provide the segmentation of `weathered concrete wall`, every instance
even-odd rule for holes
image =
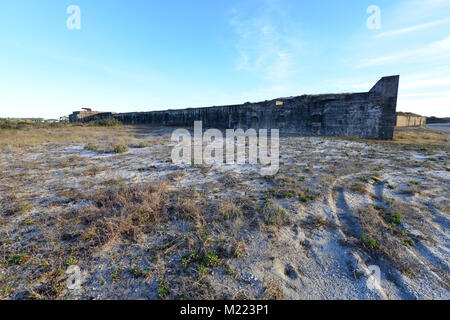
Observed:
[[[306,95],[288,98],[281,98],[269,101],[226,106],[183,109],[160,111],[121,113],[109,115],[99,114],[84,118],[79,121],[85,121],[113,117],[121,121],[125,124],[145,124],[184,127],[192,127],[195,120],[202,120],[204,128],[233,129],[240,128],[245,130],[249,128],[262,129],[280,129],[280,134],[290,134],[336,136],[351,136],[378,139],[392,139],[394,127],[396,122],[396,107],[399,76],[383,77],[369,92],[359,93],[311,95]]]
[[[396,126],[399,127],[405,127],[424,126],[426,123],[426,117],[411,113],[399,112],[397,114],[397,119]]]
[[[85,110],[87,111],[78,111],[74,112],[70,115],[69,116],[69,120],[71,123],[78,122],[83,122],[90,121],[94,118],[100,119],[100,118],[104,119],[105,118],[111,118],[114,113],[110,112],[94,111],[89,111]]]

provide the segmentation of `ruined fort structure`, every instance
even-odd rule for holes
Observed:
[[[407,127],[424,126],[426,123],[426,117],[417,114],[406,112],[397,112],[397,117],[396,126],[401,127]]]
[[[369,92],[336,94],[306,95],[238,105],[220,106],[145,112],[118,113],[86,111],[74,112],[70,117],[70,122],[85,122],[98,119],[115,118],[126,124],[145,124],[184,127],[192,127],[195,120],[203,121],[203,128],[234,129],[240,128],[245,130],[249,128],[262,129],[280,129],[280,134],[290,134],[336,136],[352,136],[364,138],[383,139],[392,139],[396,118],[396,108],[399,76],[390,76],[381,78]]]
[[[85,122],[90,121],[92,120],[94,116],[98,115],[102,118],[109,118],[116,113],[109,112],[95,111],[93,111],[89,108],[81,108],[84,110],[80,111],[76,111],[69,115],[69,122],[73,123],[78,122]]]

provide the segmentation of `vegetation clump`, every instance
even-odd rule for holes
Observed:
[[[9,264],[21,265],[25,263],[28,259],[28,256],[24,254],[16,254],[11,256],[8,261]]]
[[[85,150],[92,151],[98,151],[100,149],[100,145],[89,142],[84,148]]]
[[[158,297],[161,299],[167,296],[170,292],[170,288],[169,284],[165,280],[161,278],[159,281],[158,288]]]
[[[377,240],[365,234],[362,234],[361,236],[361,240],[364,246],[368,247],[369,249],[373,249],[379,246]]]
[[[116,153],[124,153],[128,151],[129,149],[127,145],[119,144],[121,145],[116,145],[113,150]]]
[[[141,141],[138,145],[138,148],[146,148],[150,146],[149,143]]]

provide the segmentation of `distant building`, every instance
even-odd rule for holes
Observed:
[[[44,118],[20,118],[9,117],[1,119],[4,120],[11,121],[15,121],[30,122],[43,122],[44,120]]]
[[[424,126],[426,123],[426,117],[417,114],[406,112],[397,112],[397,116],[396,125],[398,127],[411,127]]]
[[[73,123],[76,122],[81,122],[95,120],[110,118],[111,118],[114,113],[112,112],[94,111],[93,112],[91,108],[82,108],[82,111],[76,111],[69,115],[69,122]]]

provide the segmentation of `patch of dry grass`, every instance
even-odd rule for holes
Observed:
[[[439,147],[450,148],[450,133],[442,131],[436,130],[431,129],[423,127],[395,127],[393,142],[397,144],[402,144],[418,146],[432,147],[434,146]]]
[[[388,208],[373,206],[359,209],[355,214],[360,223],[363,234],[360,235],[360,242],[363,248],[371,254],[380,254],[390,260],[393,266],[408,277],[412,277],[418,274],[419,270],[417,263],[407,252],[409,246],[414,245],[414,241],[409,236],[406,230],[399,226],[402,217],[397,212],[393,212]]]
[[[192,223],[196,228],[200,229],[205,223],[205,218],[203,215],[203,209],[196,200],[195,194],[191,195],[187,193],[182,193],[178,195],[177,199],[174,205],[175,212],[179,217],[187,220]]]
[[[36,148],[43,147],[47,144],[57,144],[61,145],[80,144],[90,141],[93,143],[98,143],[109,147],[129,141],[135,141],[134,137],[130,132],[130,127],[126,126],[116,127],[99,127],[89,126],[68,125],[61,127],[37,127],[31,126],[20,130],[14,129],[0,129],[0,149],[4,151],[9,150],[16,152],[21,153],[28,148],[32,147]]]
[[[2,211],[2,215],[6,216],[21,215],[29,212],[33,209],[33,205],[28,201],[24,200],[22,197],[18,197],[16,194],[12,193],[0,201],[0,206]]]
[[[141,186],[135,185],[121,187],[117,190],[109,190],[106,192],[102,192],[92,197],[92,203],[89,207],[79,211],[75,217],[86,227],[82,235],[82,239],[91,241],[93,245],[100,245],[117,239],[121,237],[135,241],[139,235],[144,232],[151,232],[160,222],[168,220],[167,206],[168,202],[167,195],[167,181],[163,180],[157,182]]]
[[[262,218],[266,225],[271,226],[271,229],[282,226],[289,224],[290,222],[287,211],[275,201],[269,198],[266,202],[264,207],[262,211]]]
[[[263,299],[268,300],[279,300],[283,299],[283,294],[281,289],[279,285],[274,281],[268,281],[264,279],[265,286],[265,290],[262,296]]]
[[[330,140],[343,140],[361,142],[371,144],[377,144],[401,146],[408,149],[420,149],[429,150],[435,149],[450,150],[450,133],[443,131],[430,129],[425,127],[394,127],[394,135],[392,140],[381,140],[365,139],[354,137],[326,137]],[[372,158],[377,158],[374,154]]]
[[[367,190],[366,185],[362,182],[358,181],[356,182],[355,182],[351,185],[350,185],[349,189],[354,192],[362,194],[366,194]]]

